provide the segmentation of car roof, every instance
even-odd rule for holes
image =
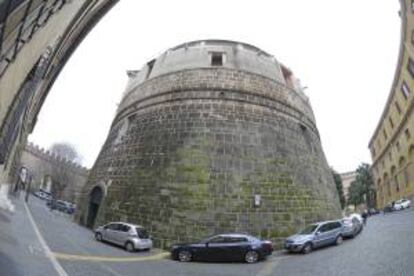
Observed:
[[[218,234],[214,236],[220,236],[235,237],[251,237],[251,235],[238,233],[226,233],[222,234]]]
[[[122,224],[127,225],[131,227],[144,228],[140,225],[130,223],[117,221],[118,222],[110,222],[105,225],[112,224]]]
[[[309,224],[310,225],[319,225],[323,224],[336,222],[340,222],[340,220],[329,220],[327,221],[321,221]]]

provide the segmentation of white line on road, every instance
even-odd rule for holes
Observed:
[[[59,263],[56,258],[53,254],[50,249],[46,243],[39,230],[31,214],[31,212],[26,203],[24,201],[24,206],[28,215],[29,219],[30,220],[38,239],[45,253],[45,254],[50,260],[53,266],[56,270],[57,271],[59,276],[68,276],[68,275],[63,268]]]

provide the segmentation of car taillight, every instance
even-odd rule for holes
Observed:
[[[273,250],[273,246],[271,242],[269,241],[265,241],[267,242],[263,242],[263,246],[266,250],[267,249]]]

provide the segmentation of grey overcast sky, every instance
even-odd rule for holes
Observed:
[[[280,61],[292,69],[303,85],[309,87],[304,92],[309,96],[315,115],[324,151],[330,165],[339,172],[354,170],[361,162],[371,162],[367,146],[380,117],[393,80],[399,49],[401,20],[397,14],[400,8],[398,0],[324,0],[222,1],[218,0],[202,1],[179,0],[171,1],[153,0],[149,1],[121,0],[89,34],[68,62],[52,89],[41,111],[37,125],[29,140],[46,148],[55,142],[66,141],[74,144],[83,157],[83,165],[91,168],[105,139],[127,81],[126,70],[140,69],[143,64],[169,48],[187,41],[212,38],[235,40],[250,43],[273,55]]]

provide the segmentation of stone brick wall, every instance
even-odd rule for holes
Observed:
[[[247,232],[273,241],[279,248],[283,239],[309,222],[340,217],[340,205],[333,179],[323,152],[310,105],[303,97],[279,82],[259,75],[233,69],[212,67],[178,71],[147,80],[125,95],[106,141],[94,166],[82,195],[80,210],[76,217],[84,224],[87,216],[89,192],[98,184],[106,188],[106,196],[101,204],[95,225],[120,220],[132,222],[143,225],[152,233],[157,246],[166,247],[175,242],[199,239],[208,235],[224,232]],[[255,195],[259,195],[261,200],[259,207],[254,205]]]

